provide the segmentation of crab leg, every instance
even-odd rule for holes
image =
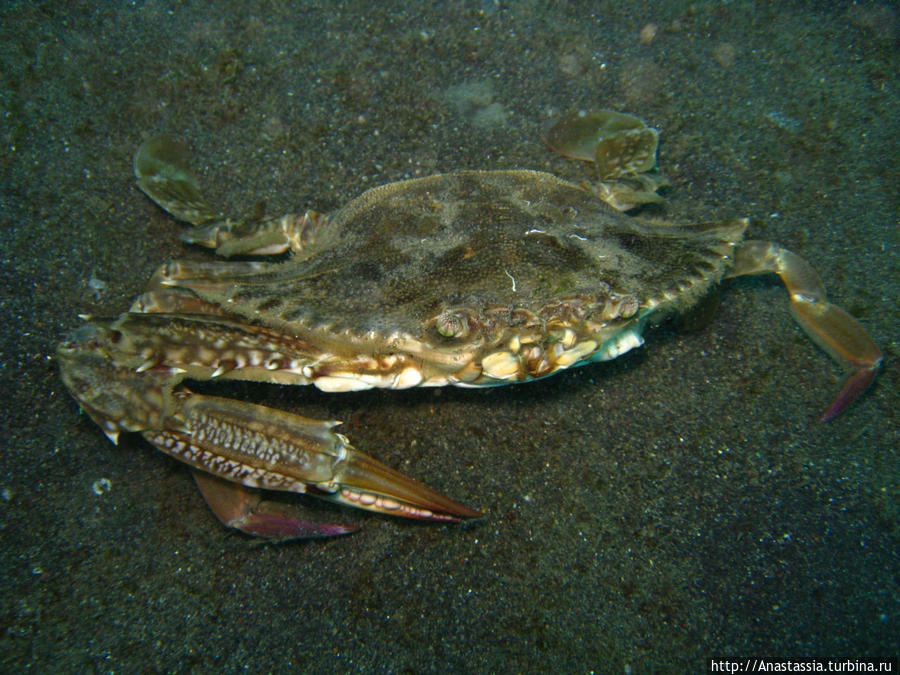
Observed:
[[[732,277],[769,273],[778,274],[790,293],[792,315],[808,336],[849,372],[840,393],[822,415],[821,420],[828,421],[848,407],[875,380],[882,358],[882,352],[860,324],[851,315],[827,300],[824,287],[816,272],[802,258],[770,242],[749,240],[737,246],[733,267],[727,276]]]
[[[299,252],[309,245],[316,233],[326,222],[325,216],[314,211],[308,211],[302,215],[289,214],[279,218],[251,217],[234,220],[227,218],[211,205],[201,192],[199,182],[190,167],[190,155],[185,147],[165,135],[147,139],[136,152],[133,163],[138,186],[155,203],[177,219],[195,225],[181,237],[186,242],[214,249],[218,255],[226,257],[237,255],[274,255],[289,251]]]

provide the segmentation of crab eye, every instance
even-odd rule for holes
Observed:
[[[619,316],[626,318],[630,318],[636,314],[640,306],[638,298],[633,295],[626,295],[621,297],[619,308]]]
[[[462,338],[467,336],[469,332],[469,324],[468,317],[462,313],[451,311],[444,311],[435,318],[435,328],[442,337],[449,338]]]

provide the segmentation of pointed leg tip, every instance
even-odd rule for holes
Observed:
[[[836,407],[834,403],[819,417],[819,422],[829,422],[840,413],[843,408],[835,409]]]
[[[820,418],[820,422],[827,422],[833,419],[851,405],[860,395],[864,393],[876,378],[879,368],[880,362],[870,366],[860,368],[848,377],[840,393],[823,414]]]
[[[427,503],[422,503],[431,515],[424,518],[426,519],[457,523],[467,520],[481,518],[484,514],[480,511],[468,507],[439,493],[434,493],[435,498]]]
[[[483,517],[484,513],[470,508],[464,505],[460,504],[460,508],[458,512],[454,514],[456,521],[458,522],[462,520],[475,519]]]
[[[393,491],[390,495],[368,491],[361,491],[344,485],[339,492],[327,497],[339,503],[379,513],[413,519],[447,523],[458,523],[462,520],[481,517],[483,514],[434,491],[424,485],[404,476],[406,487],[413,485],[416,489],[413,495],[407,490],[402,497]]]
[[[483,517],[483,513],[458,504],[459,508],[452,511],[425,511],[426,515],[422,516],[422,519],[457,524],[465,521]],[[410,517],[417,517],[413,515]]]
[[[432,498],[426,502],[423,502],[419,505],[424,509],[426,514],[424,518],[430,520],[438,520],[446,522],[458,523],[463,521],[482,517],[484,514],[480,511],[471,508],[444,495],[434,492]]]
[[[231,523],[230,526],[248,535],[269,540],[275,542],[282,542],[299,539],[326,538],[345,535],[357,531],[359,527],[339,524],[319,523],[312,523],[300,520],[283,513],[254,513],[239,523]]]

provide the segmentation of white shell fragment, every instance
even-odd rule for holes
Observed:
[[[92,487],[91,488],[93,493],[98,496],[102,496],[112,490],[112,482],[109,478],[102,477],[92,483]]]

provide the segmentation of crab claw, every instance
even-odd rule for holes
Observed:
[[[728,276],[732,277],[770,272],[778,274],[790,293],[792,315],[809,337],[849,372],[841,391],[821,417],[821,421],[829,421],[845,409],[865,391],[876,377],[883,357],[881,350],[855,318],[827,300],[824,287],[816,272],[800,256],[769,242],[748,240],[737,246],[733,267]]]
[[[205,500],[220,522],[227,527],[236,529],[248,535],[278,542],[300,539],[333,537],[354,532],[360,528],[354,526],[335,524],[313,523],[303,520],[300,511],[288,504],[265,500],[261,493],[203,472],[193,471],[194,478]]]
[[[258,405],[223,398],[204,396],[182,390],[173,394],[176,402],[174,413],[164,429],[144,431],[145,438],[159,448],[195,468],[231,482],[251,487],[282,491],[308,493],[362,509],[410,518],[454,522],[481,514],[392,469],[352,447],[344,436],[331,430],[339,422],[314,420]]]
[[[167,365],[157,357],[149,359],[124,344],[138,333],[126,329],[129,314],[118,320],[95,319],[81,327],[57,351],[64,383],[86,411],[115,442],[121,432],[139,432],[153,445],[197,470],[221,480],[198,476],[197,482],[217,516],[227,525],[255,535],[278,539],[342,534],[351,530],[343,526],[318,526],[303,522],[297,513],[248,494],[242,487],[310,494],[371,511],[419,519],[453,522],[482,515],[356,450],[343,435],[331,431],[339,422],[314,420],[262,406],[221,398],[198,395],[180,386],[187,372]],[[221,483],[226,481],[235,485],[228,491]]]

